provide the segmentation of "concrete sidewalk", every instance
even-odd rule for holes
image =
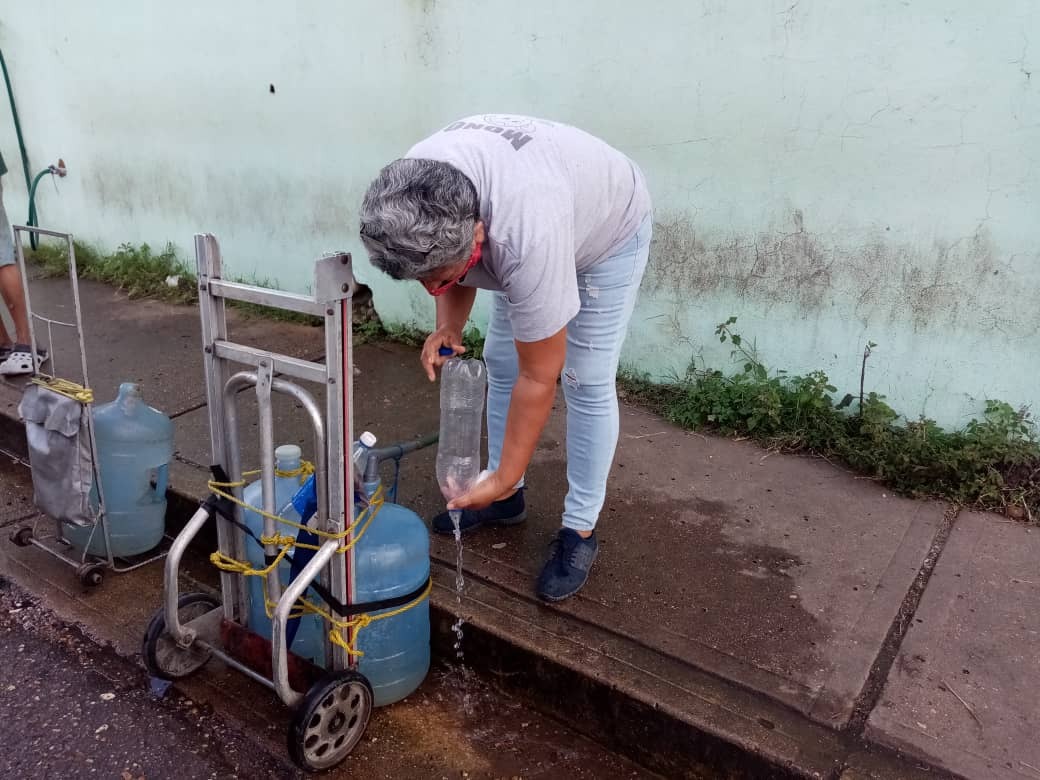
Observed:
[[[685,432],[636,407],[623,403],[621,440],[600,525],[601,553],[589,585],[578,597],[557,606],[542,606],[533,596],[533,582],[558,519],[565,488],[564,408],[560,398],[529,472],[530,521],[517,529],[483,531],[466,539],[466,660],[497,671],[513,688],[531,689],[540,704],[645,765],[670,776],[709,776],[716,771],[748,776],[907,777],[947,772],[975,778],[1040,778],[1037,695],[1040,690],[1040,656],[1035,651],[1040,625],[1040,531],[993,516],[960,512],[939,503],[907,500],[822,461],[767,453],[751,444]],[[203,495],[210,453],[196,310],[127,299],[109,287],[84,283],[81,288],[88,325],[88,356],[97,397],[108,401],[120,381],[140,381],[147,399],[176,420],[177,455],[172,488],[194,500]],[[438,428],[437,393],[418,370],[416,351],[382,343],[357,348],[355,427],[374,431],[383,443],[415,438]],[[231,315],[232,338],[314,360],[323,354],[318,330]],[[441,505],[429,449],[402,462],[400,501],[428,518]],[[453,587],[454,543],[432,539],[439,631],[445,632],[457,608]],[[310,437],[289,402],[276,413],[277,439],[310,448]],[[36,307],[61,316],[67,282],[41,279],[31,284]],[[0,384],[0,415],[7,417],[5,446],[16,446],[18,383]],[[244,463],[257,463],[250,405],[242,403]],[[54,344],[59,369],[70,365],[67,342]]]

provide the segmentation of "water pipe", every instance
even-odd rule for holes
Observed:
[[[27,221],[27,225],[31,227],[38,227],[38,217],[35,202],[35,196],[37,187],[40,180],[47,175],[56,175],[63,178],[67,175],[67,169],[63,159],[59,159],[57,165],[51,165],[39,172],[33,180],[29,189],[29,209]],[[38,235],[35,233],[30,233],[30,241],[32,249],[36,250],[38,243]]]
[[[389,460],[395,461],[399,472],[401,458],[410,453],[430,446],[438,442],[439,434],[433,433],[414,441],[395,444],[390,446],[371,450],[366,461],[363,482],[367,483],[379,481],[379,464]],[[390,501],[396,501],[397,481],[397,474],[395,474],[392,488],[389,492]]]

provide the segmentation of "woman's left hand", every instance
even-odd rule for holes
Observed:
[[[481,509],[513,492],[513,486],[503,486],[497,472],[490,472],[486,477],[478,482],[466,493],[449,502],[447,506],[448,510]]]

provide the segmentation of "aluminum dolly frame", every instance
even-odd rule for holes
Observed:
[[[56,357],[53,340],[54,326],[74,331],[77,338],[82,383],[80,387],[92,400],[92,394],[88,371],[78,273],[73,234],[33,226],[13,225],[16,261],[21,275],[33,361],[38,353],[37,322],[46,324],[52,374],[37,371],[36,376],[52,381],[57,378]],[[85,426],[91,458],[91,472],[97,495],[97,515],[83,552],[76,556],[75,548],[66,539],[62,521],[55,518],[54,536],[39,536],[38,524],[18,527],[9,536],[16,546],[35,546],[74,569],[81,584],[88,587],[101,585],[106,570],[121,573],[132,571],[162,559],[167,553],[137,555],[127,560],[113,555],[110,530],[103,487],[98,466],[98,449],[93,418],[94,401],[82,401]],[[65,242],[68,255],[68,272],[72,295],[74,321],[69,322],[46,317],[36,312],[32,305],[22,235],[55,237]],[[88,552],[94,536],[100,530],[103,539],[105,555],[101,558]]]
[[[348,450],[353,441],[351,307],[356,285],[348,252],[325,255],[314,264],[313,297],[223,280],[219,244],[212,234],[195,235],[204,367],[213,464],[221,466],[232,483],[240,482],[237,397],[242,390],[254,387],[258,408],[262,509],[276,514],[272,393],[288,395],[302,407],[313,431],[318,509],[310,526],[330,534],[343,534],[354,522],[353,467]],[[188,676],[214,657],[274,691],[285,704],[296,709],[288,739],[292,757],[307,770],[327,769],[342,760],[362,737],[374,702],[370,684],[356,670],[356,660],[325,636],[326,675],[304,695],[290,686],[286,631],[291,609],[316,579],[342,604],[355,603],[354,547],[339,555],[338,548],[350,545],[352,535],[326,540],[294,581],[282,590],[277,567],[265,577],[266,598],[277,604],[272,619],[272,677],[268,679],[226,652],[221,642],[221,627],[228,621],[248,628],[249,595],[244,576],[222,571],[220,603],[206,594],[180,594],[178,575],[186,549],[210,519],[215,519],[219,552],[240,561],[245,559],[245,535],[239,526],[217,515],[210,500],[200,507],[172,543],[165,565],[163,607],[154,617],[143,642],[146,665],[154,676],[170,679]],[[324,321],[326,359],[324,365],[229,341],[225,302],[238,301],[321,317]],[[327,402],[324,416],[310,392],[281,376],[325,385]],[[264,536],[276,534],[275,520],[264,518]],[[268,544],[264,553],[276,556],[278,548]],[[241,507],[235,506],[238,524],[243,520]],[[231,492],[241,500],[241,487]],[[234,365],[247,368],[232,374]]]

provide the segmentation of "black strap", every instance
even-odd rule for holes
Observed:
[[[309,585],[326,603],[334,613],[341,617],[349,617],[368,612],[382,611],[407,604],[419,598],[429,586],[432,578],[428,576],[424,582],[414,590],[404,595],[370,602],[346,604],[334,598],[329,590],[316,580]],[[242,531],[262,548],[265,547],[249,527],[237,520],[234,503],[225,498],[212,494],[203,503],[212,517],[215,513]],[[222,467],[215,465],[210,468],[216,481],[226,483],[230,481]],[[268,565],[273,562],[276,556],[265,555],[265,560]],[[291,553],[287,553],[284,557],[291,565],[292,561]]]
[[[335,600],[325,587],[316,581],[311,586],[338,616],[347,617],[369,612],[375,612],[409,604],[422,596],[430,584],[431,577],[428,577],[420,586],[411,592],[400,596],[374,601],[347,605]]]

